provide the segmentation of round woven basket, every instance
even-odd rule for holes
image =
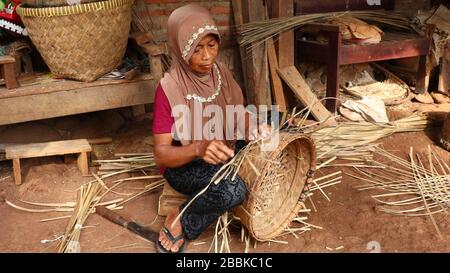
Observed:
[[[370,65],[386,75],[387,79],[384,83],[378,83],[381,84],[395,84],[398,88],[397,92],[389,92],[389,90],[385,90],[381,93],[375,94],[370,94],[370,92],[376,88],[369,85],[368,88],[361,88],[365,91],[358,90],[358,86],[351,88],[343,86],[342,87],[344,91],[353,96],[360,99],[364,96],[370,96],[374,97],[379,98],[387,105],[398,105],[410,100],[411,100],[412,96],[409,86],[403,81],[394,74],[380,65],[375,63],[371,63]],[[401,90],[401,92],[398,91]]]
[[[67,78],[90,82],[111,71],[121,63],[126,49],[131,22],[131,15],[133,0],[110,0],[106,1],[62,7],[44,8],[27,8],[20,6],[17,11],[21,17],[31,39],[56,78]]]
[[[315,169],[316,159],[315,146],[312,139],[306,135],[281,132],[279,144],[276,150],[269,152],[262,152],[259,146],[251,147],[245,156],[250,160],[244,160],[238,174],[245,182],[250,193],[243,205],[235,208],[234,213],[255,239],[262,241],[273,239],[283,232],[296,216],[306,196]]]
[[[450,112],[449,112],[443,125],[442,132],[441,130],[440,142],[442,146],[443,147],[447,150],[450,151]]]

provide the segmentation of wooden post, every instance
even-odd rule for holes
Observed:
[[[421,55],[419,58],[419,60],[417,76],[416,84],[415,93],[421,94],[426,92],[426,83],[427,75],[426,71],[427,55]]]
[[[429,77],[431,72],[430,69],[427,69],[427,61],[429,52],[431,48],[432,41],[432,37],[436,26],[431,24],[426,26],[425,34],[428,39],[428,51],[426,55],[422,55],[419,57],[418,70],[417,75],[416,88],[415,92],[421,94],[421,93],[425,93],[428,91]]]
[[[445,46],[444,52],[441,63],[439,78],[438,90],[449,95],[450,95],[450,79],[449,75],[450,71],[450,43],[447,43],[446,48]]]
[[[245,49],[241,46],[239,46],[240,58],[241,62],[242,76],[243,74],[244,88],[246,93],[247,103],[250,104],[253,99],[253,91],[252,93],[250,89],[249,91],[247,66],[246,55]],[[242,25],[244,22],[243,18],[242,5],[242,1],[240,0],[232,0],[232,3],[234,18],[235,25]]]
[[[276,45],[278,64],[279,68],[283,68],[289,66],[294,66],[294,30],[290,30],[280,33]],[[288,17],[292,17],[294,13],[294,0],[272,0],[272,8],[271,17],[274,18]]]
[[[335,32],[329,31],[328,36],[329,42],[328,40],[329,57],[327,65],[327,85],[326,96],[329,98],[338,98],[339,86],[339,72],[341,48],[341,35],[339,31]],[[328,99],[326,102],[326,107],[331,113],[335,113],[337,105],[337,100],[333,99]]]
[[[267,52],[269,63],[271,82],[272,92],[274,96],[275,102],[279,107],[279,112],[286,112],[287,108],[287,104],[285,96],[283,90],[283,85],[277,71],[279,67],[275,50],[273,38],[270,38],[267,43]]]
[[[18,185],[22,184],[21,172],[20,159],[18,158],[14,158],[12,159],[13,163],[13,170],[14,174],[15,184]]]
[[[89,171],[88,162],[87,152],[81,152],[78,156],[78,161],[77,159],[78,166],[83,176],[87,176],[89,175]]]
[[[266,53],[266,42],[246,54],[245,60],[247,67],[248,86],[246,86],[248,103],[253,103],[257,106],[262,105],[270,106],[272,104],[269,78],[267,54]],[[244,23],[248,22],[257,21],[265,19],[265,7],[263,1],[259,0],[242,0],[242,14]]]
[[[0,75],[4,80],[7,89],[11,89],[19,87],[18,81],[17,81],[15,64],[16,62],[15,58],[10,56],[1,56],[0,59],[0,67],[1,67],[0,71]]]

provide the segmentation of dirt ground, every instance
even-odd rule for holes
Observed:
[[[324,189],[332,201],[329,202],[317,192],[313,198],[317,210],[310,213],[308,223],[322,227],[305,233],[296,238],[291,235],[279,239],[289,243],[258,243],[256,248],[250,247],[249,252],[369,252],[373,251],[388,252],[450,252],[450,221],[444,213],[435,217],[444,239],[439,239],[429,217],[406,217],[390,215],[376,210],[377,203],[372,199],[370,191],[358,191],[355,187],[363,183],[345,174],[352,171],[348,169],[342,169],[344,173],[342,183]],[[44,222],[38,220],[69,214],[60,212],[35,213],[20,211],[9,206],[4,201],[18,202],[18,199],[44,203],[75,201],[77,187],[93,178],[82,177],[75,163],[66,164],[61,156],[22,160],[23,184],[17,187],[14,183],[11,162],[7,161],[0,162],[0,252],[56,252],[57,241],[43,243],[42,240],[52,240],[64,233],[68,219]],[[0,127],[0,143],[58,140],[59,139],[112,136],[113,144],[95,146],[93,156],[99,158],[111,158],[113,153],[128,152],[148,152],[152,151],[151,128],[151,115],[147,114],[132,120],[128,111],[121,109],[73,116]],[[155,251],[153,244],[144,240],[125,229],[105,220],[94,213],[87,220],[80,239],[81,252],[144,252],[151,253]],[[450,163],[450,153],[435,145],[439,128],[423,132],[395,134],[380,141],[384,148],[406,159],[410,146],[420,152],[425,152],[428,145],[432,145],[441,158]],[[123,209],[118,211],[121,215],[134,220],[154,230],[159,230],[165,218],[157,216],[157,204],[161,190],[128,202]],[[390,109],[389,115],[392,120],[407,115],[413,110],[419,108],[423,110],[432,111],[442,118],[444,114],[450,110],[450,104],[433,105],[411,104]],[[212,226],[206,232],[188,246],[187,252],[208,252],[214,232]],[[231,227],[231,252],[244,252],[244,245],[240,240],[240,227]]]

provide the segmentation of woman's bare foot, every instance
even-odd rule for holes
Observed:
[[[179,209],[177,208],[170,211],[167,216],[164,224],[170,232],[175,238],[182,234],[183,234],[183,232],[180,220],[176,221],[172,229],[172,224],[174,220],[175,220],[179,213]],[[174,252],[178,252],[180,248],[183,244],[185,239],[184,238],[179,240],[175,242],[175,244],[167,237],[166,233],[162,229],[159,236],[159,240],[162,246],[168,251]]]

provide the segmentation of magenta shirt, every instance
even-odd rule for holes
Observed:
[[[162,87],[159,83],[155,92],[153,115],[153,123],[152,130],[153,134],[163,134],[172,132],[172,127],[175,121],[172,115],[171,107],[168,99],[164,92]],[[174,146],[181,146],[181,142],[173,140],[172,145]],[[160,173],[164,174],[166,168],[160,168]]]
[[[174,123],[174,119],[171,113],[171,107],[169,101],[162,88],[159,83],[155,91],[154,106],[153,125],[152,130],[153,134],[158,134],[171,133],[172,126]]]

